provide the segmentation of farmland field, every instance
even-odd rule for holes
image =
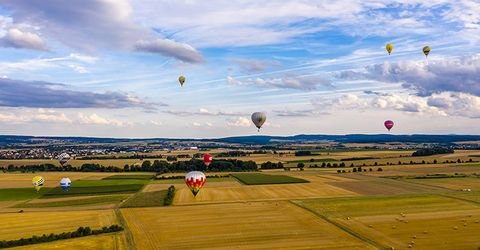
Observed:
[[[480,206],[465,201],[434,195],[405,195],[403,196],[367,197],[360,197],[347,199],[343,198],[338,198],[298,201],[296,203],[347,228],[383,247],[393,247],[397,249],[406,248],[410,245],[422,249],[450,249],[452,244],[460,249],[473,249],[480,244],[476,231],[480,229]]]
[[[26,246],[13,248],[17,250],[23,250],[32,249],[41,250],[60,249],[58,250],[67,249],[75,249],[90,250],[105,249],[120,250],[127,249],[125,241],[125,236],[120,233],[114,233],[114,234],[83,237],[82,238],[65,240],[57,241],[52,242]]]
[[[92,228],[100,228],[104,226],[109,226],[117,223],[113,210],[87,210],[85,211],[77,211],[47,212],[49,211],[41,212],[8,213],[0,213],[0,233],[0,240],[11,240],[18,239],[22,237],[30,237],[33,235],[39,235],[53,233],[60,233],[70,231],[74,231],[81,226],[89,226]]]
[[[61,198],[55,199],[53,198],[45,200],[46,199],[40,199],[34,200],[30,202],[17,204],[15,207],[22,208],[36,208],[57,207],[80,206],[84,206],[102,204],[117,204],[126,199],[130,197],[129,195],[122,194],[124,195],[107,195],[99,197],[94,197],[96,196],[83,198],[75,197]]]
[[[308,181],[298,178],[282,175],[270,175],[255,173],[249,173],[247,174],[232,174],[232,176],[236,178],[243,183],[247,185],[253,185],[276,184],[280,184],[299,183],[303,183],[308,182]]]
[[[10,239],[74,230],[80,226],[96,228],[113,224],[127,225],[125,232],[58,241],[34,245],[39,249],[130,249],[133,244],[139,249],[177,248],[182,250],[195,244],[195,248],[237,249],[308,248],[363,249],[387,248],[406,249],[409,244],[418,249],[448,249],[453,245],[461,249],[477,249],[480,245],[477,235],[480,223],[480,179],[472,173],[480,173],[480,163],[416,164],[379,166],[384,171],[377,171],[378,167],[368,166],[366,172],[352,172],[351,163],[357,165],[370,162],[417,161],[467,160],[480,151],[459,151],[454,154],[423,157],[409,157],[412,151],[356,150],[348,151],[317,152],[311,157],[295,157],[292,150],[288,155],[256,154],[243,158],[261,162],[281,159],[287,165],[295,166],[300,161],[306,165],[346,161],[348,166],[341,168],[307,168],[303,171],[285,171],[279,169],[250,173],[205,173],[209,175],[228,176],[219,178],[207,177],[207,182],[195,198],[183,182],[184,173],[165,173],[159,176],[179,176],[179,179],[154,179],[154,173],[115,173],[68,172],[0,173],[0,222],[0,239]],[[163,206],[163,200],[170,184],[176,186],[176,193],[171,206]],[[32,188],[31,179],[39,174],[46,179],[45,187],[38,192]],[[59,188],[59,179],[69,177],[73,182],[67,193]],[[416,179],[431,174],[468,177]],[[471,192],[459,191],[471,188]],[[345,169],[345,174],[336,172]]]
[[[165,198],[167,194],[167,190],[159,190],[161,191],[146,192],[142,192],[138,193],[134,196],[122,204],[122,207],[146,207],[163,206],[164,202],[164,198]]]
[[[140,190],[143,186],[143,184],[121,184],[117,185],[97,186],[89,186],[73,187],[66,191],[59,187],[57,187],[44,194],[41,198],[64,197],[70,196],[93,195],[109,194],[118,193],[134,193]]]
[[[373,249],[372,247],[309,213],[287,202],[252,202],[246,203],[197,206],[186,206],[166,208],[136,208],[122,209],[135,240],[138,249],[182,249],[202,247],[208,248],[225,249],[229,248],[244,249],[285,248],[289,249],[296,248],[315,248],[320,245],[326,248],[367,249]],[[144,232],[162,232],[145,234]],[[163,214],[159,218],[158,214]]]

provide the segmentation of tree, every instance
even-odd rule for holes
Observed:
[[[378,171],[382,171],[384,170],[380,167],[376,170]]]
[[[177,161],[177,157],[170,155],[169,156],[168,155],[166,159],[168,160],[166,161]]]
[[[435,158],[433,161],[433,164],[437,164],[437,160]]]
[[[327,167],[326,166],[326,163],[324,161],[321,166],[323,168]]]
[[[374,162],[374,166],[378,166],[378,163],[376,162]]]
[[[301,170],[299,171],[303,171],[305,166],[305,164],[301,162],[297,164],[297,167]]]
[[[151,162],[148,160],[144,161],[143,160],[141,167],[142,171],[150,171],[152,166]]]
[[[353,167],[352,172],[356,173],[358,171],[356,170],[358,169],[354,168]]]

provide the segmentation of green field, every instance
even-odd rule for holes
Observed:
[[[47,193],[42,196],[41,199],[48,198],[53,198],[73,196],[97,195],[117,193],[133,193],[139,191],[143,186],[143,184],[123,184],[121,185],[95,186],[72,187],[67,191],[63,191],[63,189],[59,187],[54,188]]]
[[[255,185],[276,184],[280,184],[301,183],[306,183],[309,181],[302,179],[284,175],[270,175],[258,173],[254,173],[242,174],[237,173],[231,175],[234,177],[244,184],[249,185]]]
[[[146,192],[142,192],[138,193],[134,196],[126,201],[126,202],[122,204],[121,208],[138,207],[148,207],[163,206],[164,204],[164,200],[167,194],[167,190],[160,190],[162,191]]]
[[[362,216],[407,213],[429,212],[438,211],[447,211],[461,209],[471,209],[472,205],[468,202],[438,195],[422,194],[415,194],[413,195],[379,196],[371,197],[359,197],[337,198],[315,199],[311,200],[295,201],[295,203],[326,216],[338,217],[345,216]]]
[[[93,197],[87,198],[83,198],[71,200],[61,201],[50,202],[34,203],[23,203],[15,205],[14,207],[23,208],[37,208],[56,207],[79,206],[83,206],[103,204],[119,203],[123,200],[127,199],[130,195],[112,195],[110,196]]]
[[[51,190],[50,188],[43,188],[39,191],[38,192],[33,188],[8,188],[6,189],[0,189],[0,201],[14,201],[27,200],[37,198],[43,195]]]
[[[101,186],[111,186],[118,185],[139,184],[145,184],[149,182],[149,180],[126,179],[125,179],[118,179],[114,180],[84,180],[72,181],[71,188],[78,187],[82,187]]]
[[[103,178],[102,180],[122,180],[126,179],[131,180],[149,180],[154,178],[154,175],[114,175]]]

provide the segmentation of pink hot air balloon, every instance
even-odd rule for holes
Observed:
[[[389,132],[394,125],[394,122],[390,120],[386,120],[384,123],[385,126],[388,130]]]

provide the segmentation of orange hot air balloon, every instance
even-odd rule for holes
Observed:
[[[188,187],[191,191],[194,196],[196,197],[196,196],[200,190],[204,185],[206,181],[206,177],[205,174],[199,171],[194,171],[187,173],[187,175],[185,177],[185,182]]]

